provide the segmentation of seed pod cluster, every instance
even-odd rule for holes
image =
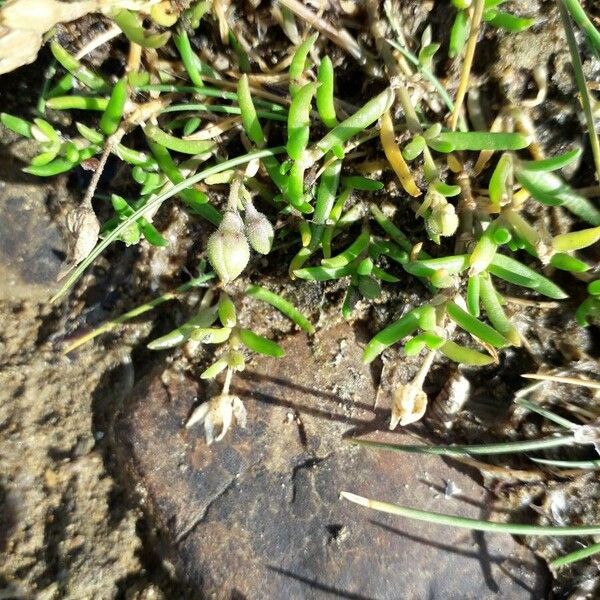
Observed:
[[[238,277],[247,265],[250,257],[250,247],[259,253],[265,255],[270,252],[274,236],[274,231],[272,225],[264,214],[260,212],[249,202],[245,208],[245,219],[243,220],[236,211],[230,210],[225,213],[217,231],[210,236],[207,246],[208,259],[223,283],[229,283]]]
[[[264,255],[268,254],[271,249],[274,236],[273,226],[264,214],[260,212],[249,202],[245,208],[245,217],[244,222],[246,229],[246,236],[252,248],[257,252]]]

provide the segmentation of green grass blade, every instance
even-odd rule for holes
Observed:
[[[575,78],[581,101],[586,121],[588,136],[592,150],[596,172],[596,177],[600,182],[600,143],[596,129],[594,110],[591,96],[586,82],[578,46],[574,33],[571,21],[564,0],[558,0],[558,6],[568,46]]]
[[[296,277],[306,280],[321,281],[325,281],[339,279],[348,275],[353,271],[353,265],[346,265],[338,268],[329,268],[320,266],[298,269],[293,272]]]
[[[450,359],[458,363],[473,366],[484,366],[494,363],[494,358],[489,355],[485,354],[473,349],[457,344],[449,339],[439,348],[440,352]]]
[[[31,132],[32,124],[25,120],[10,114],[2,112],[0,115],[0,121],[5,127],[18,134],[24,137],[28,138],[32,138],[32,130]]]
[[[432,259],[426,259],[408,262],[403,266],[406,271],[414,275],[424,277],[428,276],[441,269],[445,271],[449,274],[457,274],[462,272],[469,267],[469,255],[454,255],[452,256],[443,257]]]
[[[216,144],[210,140],[187,140],[173,136],[153,125],[145,125],[144,132],[147,137],[156,143],[170,150],[191,155],[200,154],[213,150]]]
[[[518,181],[531,195],[534,199],[548,206],[562,206],[585,221],[593,225],[600,225],[600,211],[586,198],[578,194],[558,176],[550,172],[539,172],[518,168],[515,172]]]
[[[539,171],[543,172],[554,171],[564,168],[579,158],[582,152],[581,147],[557,156],[539,160],[531,161],[520,161],[519,165],[523,169],[529,171]]]
[[[370,363],[388,347],[398,342],[405,337],[413,333],[419,326],[419,309],[413,309],[405,315],[376,334],[367,344],[363,352],[362,359],[364,363]]]
[[[408,252],[411,251],[413,244],[405,234],[385,216],[378,206],[371,204],[370,209],[372,215],[381,228],[388,234],[393,241],[397,243],[400,247]]]
[[[525,135],[518,133],[471,132],[442,131],[435,139],[428,140],[428,145],[435,150],[442,152],[460,151],[467,150],[475,151],[488,150],[500,151],[507,150],[517,150],[525,148],[529,145],[529,140]]]
[[[600,32],[595,27],[592,22],[588,17],[578,0],[564,0],[564,3],[571,16],[577,25],[585,32],[590,44],[595,50],[597,56],[600,56]]]
[[[449,302],[446,307],[446,311],[449,317],[461,328],[482,341],[488,343],[497,348],[502,348],[508,346],[508,340],[499,332],[485,323],[482,322],[453,302]]]
[[[251,94],[247,75],[243,74],[239,80],[237,90],[238,103],[240,108],[242,119],[244,129],[248,138],[258,146],[263,147],[265,143],[265,137],[260,123],[257,114]]]
[[[241,341],[246,347],[255,352],[265,355],[280,358],[284,356],[285,354],[284,350],[276,343],[247,329],[240,329],[238,332]]]
[[[553,249],[557,252],[570,252],[586,248],[596,243],[600,238],[600,226],[581,230],[573,231],[555,236],[552,241]]]
[[[519,333],[514,325],[506,315],[500,300],[501,298],[494,287],[489,274],[485,273],[480,276],[480,282],[481,302],[486,313],[488,319],[495,329],[503,335],[513,346],[521,346],[521,338]]]
[[[466,301],[468,310],[474,317],[478,318],[480,314],[480,294],[481,284],[479,275],[475,275],[468,278]]]
[[[369,243],[370,236],[368,232],[364,230],[356,239],[352,244],[341,253],[333,257],[321,261],[322,266],[329,268],[340,268],[350,263],[355,259],[366,249]]]
[[[529,459],[536,463],[568,469],[586,469],[593,470],[600,469],[600,460],[580,461],[560,460],[548,459],[529,457]]]
[[[519,17],[505,12],[497,11],[499,12],[494,11],[494,15],[489,18],[485,18],[486,22],[495,27],[501,28],[513,32],[520,32],[525,30],[532,26],[535,22],[534,18]]]
[[[591,266],[578,258],[564,253],[555,253],[550,260],[550,265],[555,268],[575,273],[580,273],[587,272],[591,267]]]
[[[550,562],[549,565],[554,568],[558,568],[584,559],[600,552],[600,543],[596,543],[558,558]]]
[[[308,167],[318,160],[335,146],[339,146],[358,133],[362,132],[373,123],[379,119],[392,104],[395,98],[395,94],[393,88],[386,88],[384,91],[370,100],[361,107],[352,115],[331,130],[307,152],[305,159]]]
[[[373,500],[343,491],[339,496],[356,504],[383,512],[421,521],[463,528],[471,530],[507,533],[514,535],[580,536],[587,535],[598,535],[600,531],[600,525],[564,527],[508,523],[500,523],[450,515],[416,509],[399,505]]]
[[[390,451],[447,456],[491,455],[510,454],[533,451],[570,445],[574,443],[574,437],[570,436],[553,437],[531,440],[472,445],[441,445],[437,446],[419,445],[398,445],[389,443],[358,439],[352,439],[351,443],[361,446]]]
[[[515,404],[536,413],[553,422],[567,429],[573,430],[577,425],[569,420],[558,415],[534,403],[529,401],[524,398],[516,400]]]
[[[324,56],[319,66],[317,79],[320,85],[316,92],[316,103],[319,115],[323,123],[330,129],[334,127],[338,124],[334,102],[334,68],[331,60],[328,56]]]

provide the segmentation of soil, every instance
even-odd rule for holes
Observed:
[[[195,292],[65,357],[63,347],[70,338],[174,287],[194,272],[208,229],[176,206],[162,210],[157,226],[172,243],[165,251],[142,244],[137,248],[114,247],[102,257],[65,303],[48,304],[67,249],[65,214],[78,202],[90,174],[83,171],[42,183],[19,173],[23,157],[32,155],[29,147],[3,132],[0,164],[0,447],[0,598],[95,598],[160,599],[201,597],[198,571],[190,577],[184,562],[202,557],[202,531],[218,530],[218,518],[189,538],[186,559],[168,543],[173,525],[157,514],[157,505],[141,501],[148,477],[130,466],[127,446],[135,435],[149,433],[131,421],[140,405],[140,391],[151,375],[168,371],[195,381],[211,355],[203,352],[191,357],[182,349],[166,355],[147,351],[146,343],[183,322],[199,299]],[[436,363],[425,389],[434,401],[425,431],[447,441],[482,442],[520,435],[533,438],[545,432],[543,421],[509,410],[511,394],[524,385],[518,376],[543,364],[598,378],[598,345],[596,329],[582,330],[562,311],[513,305],[514,318],[531,341],[531,351],[508,350],[498,366],[478,371],[458,371],[444,362]],[[518,36],[489,35],[481,42],[481,60],[476,66],[478,82],[490,100],[484,111],[493,115],[503,103],[536,94],[529,72],[542,56],[550,71],[552,107],[533,111],[542,144],[553,154],[572,142],[587,143],[573,111],[573,86],[553,2],[517,2],[523,13],[539,11],[543,24]],[[567,524],[582,517],[588,522],[600,522],[600,490],[596,476],[547,477],[524,482],[495,472],[460,474],[476,493],[492,492],[500,512],[533,504],[542,516]],[[285,273],[291,255],[283,253],[255,261],[233,290],[243,320],[251,320],[256,331],[289,344],[294,332],[289,322],[275,311],[254,308],[242,294],[250,279],[286,295],[322,328],[337,321],[343,290],[339,285],[289,282]],[[529,586],[541,585],[530,597],[594,597],[600,584],[595,560],[561,571],[551,584],[543,562],[528,555],[531,566]],[[363,302],[356,308],[354,329],[376,331],[424,294],[408,277],[399,291],[387,292],[371,307]],[[30,82],[38,82],[49,58],[43,52],[38,63],[3,77],[2,110],[30,116],[35,99]],[[377,390],[377,405],[384,406],[393,381],[407,381],[416,368],[410,361],[395,361],[393,350],[386,363],[376,362],[370,373]],[[440,2],[419,6],[403,3],[403,13],[413,33],[421,32],[427,19],[435,25],[434,36],[448,27]],[[546,385],[540,392],[559,410],[568,402],[587,410],[595,400],[590,392]],[[527,538],[514,545],[545,560],[575,548],[574,542]],[[466,377],[472,385],[459,417],[449,414],[446,389],[449,380]],[[188,391],[175,421],[165,431],[176,431],[190,406]],[[361,71],[346,62],[339,69],[349,85]],[[586,155],[578,175],[583,186],[590,182],[590,157]],[[120,172],[110,165],[101,189],[119,180]],[[349,86],[348,102],[360,103],[364,89]],[[598,63],[588,59],[584,65],[590,78],[598,73]],[[253,423],[245,434],[234,433],[232,445],[247,442]],[[337,591],[333,584],[308,597],[320,598]],[[480,597],[509,597],[487,586]],[[98,26],[96,20],[88,19],[81,40]],[[76,47],[72,26],[59,33]],[[234,513],[235,498],[218,509]],[[318,338],[311,350],[317,357],[323,352]],[[432,599],[444,597],[438,588],[429,587]],[[223,531],[222,544],[236,545]],[[394,186],[388,182],[385,193],[394,196]],[[448,81],[457,79],[449,65]],[[135,432],[123,434],[124,423]]]
[[[114,408],[131,389],[134,377],[129,350],[116,346],[111,349],[92,345],[80,352],[75,361],[65,357],[59,347],[57,333],[65,330],[65,314],[61,308],[51,306],[46,302],[61,262],[53,252],[62,242],[58,229],[49,227],[45,201],[52,201],[56,190],[37,185],[33,199],[42,202],[24,213],[13,206],[12,218],[20,214],[26,227],[17,231],[22,247],[15,243],[10,253],[4,249],[3,265],[11,268],[11,274],[3,274],[2,291],[14,295],[0,304],[0,320],[2,324],[0,382],[2,401],[0,408],[0,428],[2,432],[0,491],[1,514],[0,531],[0,597],[5,598],[158,598],[175,596],[159,591],[168,588],[168,575],[143,548],[144,524],[140,522],[140,512],[124,498],[123,490],[106,471],[106,429],[99,415]],[[31,198],[27,184],[5,183],[0,191],[3,207],[10,206],[11,199],[26,204]],[[37,260],[27,255],[32,243],[37,245],[36,257],[50,256],[44,268],[38,267],[33,283],[30,277],[19,278],[20,260]]]

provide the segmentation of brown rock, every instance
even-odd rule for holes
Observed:
[[[484,535],[395,518],[358,507],[337,498],[341,490],[426,509],[472,517],[488,517],[492,511],[487,493],[470,477],[437,458],[367,451],[342,443],[342,436],[385,427],[387,411],[373,408],[376,390],[370,368],[360,363],[360,349],[351,327],[344,325],[320,333],[310,341],[301,333],[283,343],[287,355],[284,359],[256,358],[235,383],[248,411],[248,429],[230,431],[222,442],[206,447],[201,427],[186,430],[183,425],[201,395],[195,382],[163,373],[141,381],[125,413],[118,420],[115,432],[120,455],[147,510],[163,534],[169,556],[179,571],[205,598],[298,599],[334,597],[359,599],[484,598],[542,598],[547,580],[531,554],[506,535]],[[452,486],[456,493],[447,499],[444,492]],[[398,441],[409,439],[404,432],[396,436]]]
[[[47,186],[0,181],[0,299],[15,300],[26,299],[47,300],[58,287],[57,278],[61,270],[66,246],[59,230],[48,214],[45,203],[48,193]]]

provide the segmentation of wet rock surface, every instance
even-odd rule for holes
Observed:
[[[140,495],[145,509],[160,530],[165,553],[200,597],[215,598],[421,598],[507,598],[545,598],[547,575],[532,554],[507,535],[486,535],[404,520],[354,506],[337,498],[342,490],[415,507],[476,518],[507,518],[494,512],[490,496],[474,479],[438,458],[366,451],[343,442],[341,437],[366,433],[386,427],[387,410],[373,406],[377,388],[371,369],[360,362],[360,335],[344,324],[318,333],[311,342],[302,333],[289,337],[283,344],[287,356],[280,360],[255,357],[233,386],[248,409],[248,429],[230,431],[223,442],[206,447],[201,427],[185,430],[183,424],[204,393],[195,381],[169,371],[155,372],[140,383],[115,426],[115,445],[119,450],[119,461],[128,474],[130,487]],[[393,438],[398,442],[416,439],[403,432]]]

